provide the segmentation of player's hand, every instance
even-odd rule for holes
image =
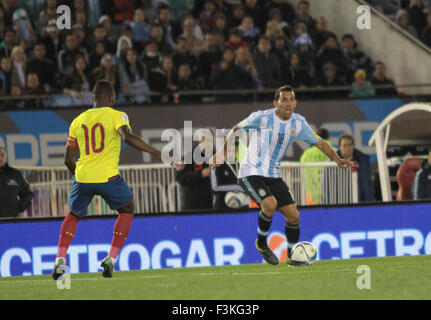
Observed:
[[[178,169],[180,169],[180,170],[184,168],[184,164],[180,162],[175,162],[173,161],[170,163],[171,167]]]
[[[357,163],[348,160],[342,159],[341,159],[337,161],[336,162],[339,168],[348,169],[346,168],[353,167],[358,167]]]

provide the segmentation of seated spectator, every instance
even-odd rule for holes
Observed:
[[[323,67],[323,76],[318,80],[317,87],[320,88],[328,88],[332,87],[345,86],[347,85],[343,78],[340,78],[337,73],[337,69],[335,65],[331,62],[327,62]],[[344,90],[335,90],[331,89],[326,95],[335,98],[344,98],[348,96],[348,92]]]
[[[151,26],[145,22],[145,17],[144,10],[140,8],[136,8],[134,16],[134,20],[131,22],[131,26],[133,30],[133,41],[137,50],[138,54],[140,54],[144,47],[144,44],[149,40],[150,36],[150,34]]]
[[[212,29],[212,33],[216,33],[221,32],[226,38],[228,34],[227,27],[227,19],[225,15],[223,13],[219,12],[215,15],[215,22]]]
[[[422,0],[410,0],[408,6],[406,10],[411,20],[411,25],[415,28],[417,35],[421,35],[426,26],[426,19],[425,8],[422,2]]]
[[[282,0],[271,0],[269,1],[268,1],[264,8],[264,12],[266,13],[266,17],[269,17],[269,13],[272,8],[276,8],[279,9],[282,14],[282,20],[287,22],[289,25],[293,25],[296,18],[296,15],[294,7],[290,4]]]
[[[235,60],[235,64],[241,69],[244,74],[244,79],[245,81],[241,84],[241,88],[248,89],[257,89],[259,90],[263,88],[259,80],[256,68],[254,64],[250,53],[247,47],[238,48]]]
[[[10,93],[11,86],[12,70],[12,63],[9,57],[2,57],[0,63],[0,78],[2,86],[2,94],[9,95]]]
[[[258,5],[258,0],[245,0],[243,10],[244,8],[244,16],[251,16],[253,20],[254,24],[260,31],[264,30],[264,21],[265,17],[262,13],[262,9],[261,8],[259,3]]]
[[[125,62],[125,59],[127,50],[132,48],[132,43],[131,39],[127,36],[122,36],[118,39],[117,43],[117,47],[115,59],[117,65],[121,65],[120,64]]]
[[[60,32],[56,24],[56,20],[50,20],[47,27],[43,29],[40,40],[44,45],[46,52],[46,58],[50,60],[58,66],[58,55],[61,49]]]
[[[226,45],[231,47],[234,51],[235,55],[239,48],[247,48],[248,46],[246,42],[242,39],[242,33],[238,28],[234,28],[229,31],[229,38],[226,43]]]
[[[194,56],[198,56],[203,49],[203,40],[202,31],[201,31],[199,26],[197,26],[193,17],[189,15],[185,17],[184,16],[183,25],[182,23],[183,28],[183,32],[181,36],[185,38],[186,39],[191,52]]]
[[[19,86],[20,88],[24,88],[26,84],[27,64],[27,57],[24,52],[24,51],[21,46],[17,46],[12,50],[11,57],[12,66],[11,85],[14,86]]]
[[[213,34],[207,33],[204,38],[204,48],[198,57],[198,62],[197,60],[198,65],[199,73],[202,77],[204,82],[204,87],[210,90],[210,79],[211,73],[214,68],[219,62],[221,58],[221,53],[220,49],[215,46],[215,38]]]
[[[160,62],[161,53],[158,50],[158,46],[156,42],[152,40],[151,40],[146,43],[144,47],[144,51],[140,57],[140,61],[144,64],[145,64],[147,70],[150,71],[158,67]]]
[[[315,66],[315,54],[313,48],[313,44],[311,38],[307,35],[302,35],[296,39],[294,43],[294,50],[297,50],[300,55],[300,62],[303,67],[307,70],[309,79],[313,79],[316,75]]]
[[[343,35],[341,44],[342,50],[347,60],[348,68],[347,81],[351,80],[353,75],[356,70],[360,68],[365,70],[367,74],[372,74],[372,62],[370,58],[362,51],[357,48],[357,44],[354,39],[353,35],[349,34]]]
[[[365,70],[361,69],[359,69],[355,72],[354,76],[355,80],[352,84],[352,91],[351,96],[355,98],[360,97],[371,97],[375,96],[375,90],[371,82],[367,80],[366,79],[366,74]]]
[[[27,13],[24,9],[20,8],[15,11],[13,15],[13,24],[16,31],[17,29],[17,40],[19,43],[21,39],[25,39],[29,44],[32,47],[36,40],[36,33],[32,25]]]
[[[280,10],[276,8],[274,8],[270,10],[269,15],[269,19],[267,22],[267,26],[269,22],[273,22],[277,23],[278,27],[283,33],[286,38],[291,38],[293,33],[292,26],[289,25],[286,21],[282,20],[282,14]]]
[[[192,79],[191,74],[192,74],[190,66],[185,63],[179,66],[176,79],[175,78],[174,84],[179,91],[190,91],[199,90],[201,87],[200,83]],[[199,97],[191,95],[190,96],[186,95],[180,95],[178,101],[185,102],[198,101]]]
[[[304,23],[307,29],[310,34],[314,32],[316,27],[316,20],[311,17],[310,10],[310,5],[309,1],[305,0],[302,0],[297,3],[297,11],[296,9],[297,16],[295,21],[295,25],[300,22],[300,23]]]
[[[411,25],[411,23],[410,17],[407,11],[403,9],[399,9],[395,17],[395,22],[405,31],[409,33],[415,37],[419,37],[418,36],[416,29]]]
[[[170,9],[172,13],[172,20],[175,22],[180,22],[184,15],[190,13],[194,7],[195,2],[196,3],[200,3],[199,1],[191,0],[168,0],[166,1],[162,1],[167,4],[166,7],[170,8]],[[203,1],[201,2],[202,6],[202,7],[198,8],[196,15],[197,16],[203,7]]]
[[[93,69],[93,73],[94,81],[101,80],[106,80],[111,83],[116,93],[119,93],[121,90],[121,86],[118,71],[114,58],[110,53],[106,53],[102,58],[99,66]]]
[[[347,67],[347,61],[342,51],[339,49],[336,36],[334,34],[330,34],[326,39],[324,44],[321,49],[317,52],[316,57],[316,70],[321,70],[322,66],[329,62],[330,62],[336,66],[337,72],[338,77],[344,82],[346,81]]]
[[[371,173],[369,156],[354,147],[354,140],[353,136],[346,134],[339,137],[339,149],[337,152],[340,157],[346,160],[352,161],[357,163],[358,169],[358,198],[359,202],[370,201],[374,201],[373,187],[371,181]]]
[[[214,37],[214,41],[216,49],[220,51],[221,52],[223,51],[226,45],[226,38],[223,32],[215,32],[213,33]]]
[[[121,84],[121,92],[125,97],[128,102],[133,104],[138,103],[136,104],[146,103],[150,102],[150,98],[147,94],[149,93],[149,88],[146,80],[147,76],[147,71],[145,67],[138,61],[137,57],[137,53],[135,49],[129,48],[126,52],[126,58],[124,62],[120,66],[119,73]]]
[[[242,35],[242,38],[247,44],[249,48],[254,48],[260,36],[260,32],[259,28],[255,27],[254,24],[253,19],[251,16],[247,15],[245,16],[244,16],[240,26],[237,28],[241,31]]]
[[[174,50],[172,46],[166,39],[162,25],[156,23],[152,25],[150,32],[150,39],[156,42],[157,43],[159,52],[163,55],[169,55],[173,54]]]
[[[315,27],[313,32],[312,30],[310,35],[313,41],[314,47],[318,50],[322,47],[324,43],[326,38],[328,37],[330,33],[327,28],[328,24],[326,19],[323,17],[319,17],[316,22],[316,23]]]
[[[423,31],[421,37],[422,41],[429,47],[431,48],[431,14],[430,12],[427,16],[427,25]]]
[[[279,87],[282,82],[280,66],[280,62],[275,54],[271,52],[271,43],[269,38],[263,35],[259,40],[256,48],[252,56],[253,57],[253,61],[256,67],[259,78],[264,89],[265,88],[274,88]]]
[[[63,87],[63,93],[67,93],[72,95],[75,100],[75,105],[83,105],[91,103],[92,99],[91,95],[91,91],[93,87],[94,81],[93,76],[90,71],[87,65],[85,58],[81,55],[77,55],[75,58],[72,71],[65,76]]]
[[[65,47],[59,53],[58,57],[58,61],[59,71],[63,74],[71,74],[72,70],[73,70],[76,56],[81,55],[84,57],[85,61],[88,61],[87,53],[83,50],[78,47],[76,39],[74,35],[70,33],[66,36],[65,41]]]
[[[105,1],[102,1],[102,12],[109,12],[108,16],[109,15],[112,19],[113,23],[120,24],[124,22],[131,21],[133,20],[134,12],[134,5],[132,0],[124,0],[122,1],[106,1],[106,5],[107,4],[111,6],[108,8],[104,8],[103,6]]]
[[[170,45],[171,47],[175,47],[175,42],[178,36],[182,33],[182,29],[180,23],[177,21],[173,21],[172,18],[170,7],[166,5],[161,4],[158,8],[158,22],[163,28],[165,39]]]
[[[283,82],[295,88],[302,88],[307,87],[311,85],[311,79],[309,78],[307,69],[301,65],[300,60],[300,56],[299,52],[293,51],[290,55],[288,68],[283,73]]]
[[[111,53],[115,53],[115,47],[111,41],[110,41],[108,33],[105,28],[102,24],[97,24],[93,30],[93,34],[92,43],[95,44],[99,42],[103,42],[105,47],[105,51]],[[116,38],[114,43],[116,43]],[[93,49],[94,51],[94,46]]]
[[[267,23],[267,24],[264,36],[267,37],[271,42],[271,44],[272,46],[276,38],[282,37],[287,39],[287,38],[285,34],[281,28],[279,23],[276,21],[272,20]]]
[[[232,13],[230,17],[228,15],[227,24],[227,30],[231,30],[233,28],[238,28],[241,23],[244,16],[244,10],[242,4],[238,3],[234,5],[233,4]]]
[[[37,74],[38,78],[44,89],[45,93],[51,93],[55,91],[57,86],[58,80],[58,76],[53,76],[53,74],[57,74],[57,65],[52,61],[46,58],[46,52],[44,44],[41,41],[35,44],[33,52],[33,58],[30,59],[28,63],[28,73],[33,73]]]
[[[11,96],[17,99],[9,100],[5,100],[4,103],[4,108],[9,109],[22,109],[26,108],[26,104],[28,103],[28,100],[18,98],[22,95],[22,91],[26,88],[21,89],[19,86],[12,85],[11,90]],[[1,109],[1,104],[0,107]],[[34,106],[29,106],[32,107]]]
[[[212,31],[213,26],[215,22],[215,18],[217,11],[217,6],[214,0],[205,0],[204,5],[204,10],[201,11],[199,15],[199,25],[203,33],[207,33]]]
[[[172,100],[170,96],[173,92],[178,91],[178,87],[174,84],[176,77],[173,61],[170,56],[164,56],[161,60],[160,66],[152,70],[149,74],[148,82],[150,86],[151,91],[158,92],[162,94],[161,98],[156,96],[151,99],[155,102],[161,102],[166,103]]]
[[[37,25],[37,29],[39,32],[41,31],[48,26],[50,21],[58,19],[57,18],[57,11],[56,13],[57,5],[57,1],[55,0],[47,0],[45,6],[44,10],[40,12],[36,25]]]
[[[307,35],[308,36],[307,28],[305,24],[301,22],[298,22],[294,27],[293,33],[292,44],[293,46],[293,44],[299,37]]]
[[[431,199],[431,150],[428,154],[428,158],[423,160],[421,167],[416,174],[415,178],[412,185],[412,192],[413,200],[422,200]]]
[[[94,51],[91,52],[89,58],[89,68],[91,72],[100,65],[100,62],[102,58],[106,53],[105,42],[101,40],[98,40],[95,44]]]
[[[281,70],[282,77],[283,79],[284,74],[287,70],[289,65],[289,50],[288,52],[287,46],[286,39],[282,37],[279,37],[275,39],[274,44],[272,51],[277,57],[279,61]]]
[[[197,62],[197,58],[193,55],[191,53],[189,45],[187,39],[182,36],[181,36],[179,37],[178,37],[174,55],[173,56],[173,60],[175,68],[177,71],[179,69],[180,65],[184,64],[188,64],[189,65],[191,69],[193,74],[193,78],[194,78],[198,75],[199,71]]]
[[[27,78],[27,83],[25,88],[23,89],[22,94],[25,95],[39,95],[44,94],[44,90],[38,78],[37,74],[32,73],[28,73]],[[43,106],[43,99],[41,98],[36,97],[31,99],[26,100],[26,106],[32,108],[42,108]]]
[[[112,53],[115,53],[115,46],[118,38],[119,39],[121,35],[121,27],[118,25],[114,25],[112,22],[111,18],[107,15],[102,15],[99,19],[99,24],[104,27],[104,28],[106,32],[106,39],[109,43],[109,47],[107,46],[108,51]],[[95,33],[98,27],[97,25],[94,30]]]
[[[10,57],[12,50],[16,44],[17,42],[17,35],[16,31],[12,28],[11,27],[7,27],[4,32],[4,38],[3,40],[0,44],[0,58],[5,57]]]
[[[83,14],[86,18],[86,24],[81,24],[84,26],[89,26],[87,27],[92,28],[97,24],[97,20],[96,17],[92,11],[88,9],[88,4],[86,0],[73,0],[73,6],[72,10],[74,15]],[[115,1],[114,4],[115,6]]]
[[[77,45],[77,47],[86,52],[87,58],[89,55],[90,50],[91,52],[91,46],[87,39],[86,29],[81,25],[79,24],[74,24],[72,28],[72,33],[75,37]]]
[[[375,63],[374,68],[374,72],[371,81],[375,88],[376,92],[376,97],[394,97],[398,95],[398,92],[393,81],[386,77],[386,67],[384,63],[379,61]],[[379,88],[375,86],[391,86],[393,87],[383,88]]]

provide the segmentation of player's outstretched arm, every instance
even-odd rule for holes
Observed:
[[[68,168],[72,175],[75,175],[76,163],[76,161],[75,160],[79,153],[79,148],[76,147],[68,144],[66,146],[65,160],[65,164],[67,168]]]
[[[319,140],[315,145],[317,147],[323,152],[331,159],[337,163],[338,167],[343,168],[356,167],[357,165],[353,162],[340,158],[337,153],[333,150],[331,146],[324,141],[323,140]]]
[[[223,162],[224,161],[227,150],[228,143],[229,143],[236,131],[238,131],[239,127],[237,124],[228,134],[226,138],[222,149],[217,151],[210,160],[210,168],[214,168],[220,166]]]

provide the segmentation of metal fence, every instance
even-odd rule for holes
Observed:
[[[358,199],[357,192],[357,173],[350,169],[339,169],[334,162],[311,163],[282,162],[281,167],[282,176],[292,191],[294,199],[298,205],[323,204],[342,204],[357,203]],[[136,212],[141,213],[161,213],[181,211],[181,187],[175,179],[175,169],[169,166],[161,164],[159,165],[147,165],[119,166],[120,173],[133,192]],[[30,208],[21,214],[21,217],[48,217],[63,216],[69,212],[68,201],[72,183],[72,176],[66,168],[56,167],[19,167],[19,169],[27,179],[34,194],[34,199]],[[89,206],[88,215],[101,215],[114,213],[100,196],[95,196]]]

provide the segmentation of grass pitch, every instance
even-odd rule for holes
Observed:
[[[141,299],[162,300],[166,299],[181,300],[218,300],[229,299],[242,300],[269,299],[274,300],[297,299],[431,299],[431,256],[408,256],[404,257],[371,258],[343,260],[317,261],[313,267],[289,267],[284,263],[274,266],[266,264],[255,264],[199,268],[166,269],[120,272],[114,272],[114,277],[109,279],[102,278],[101,273],[71,274],[71,289],[59,290],[50,275],[25,277],[0,278],[0,299],[83,299]],[[371,289],[357,289],[357,279],[362,275],[356,272],[360,265],[367,265],[371,272]]]

